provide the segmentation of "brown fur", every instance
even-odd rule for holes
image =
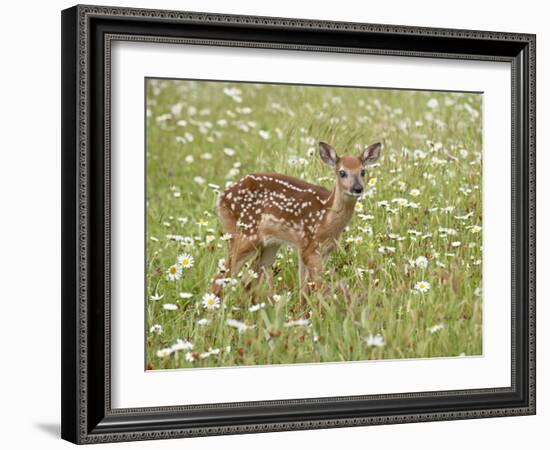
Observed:
[[[247,258],[257,252],[253,268],[261,273],[271,265],[280,245],[288,244],[297,249],[299,256],[300,291],[302,296],[308,289],[308,284],[319,281],[322,271],[322,254],[334,247],[340,235],[352,217],[357,197],[352,192],[353,188],[363,184],[361,172],[365,163],[362,157],[346,156],[339,158],[334,151],[332,155],[322,155],[323,160],[333,167],[338,175],[340,170],[346,170],[346,178],[337,178],[337,183],[332,191],[296,178],[277,173],[255,173],[246,176],[220,194],[218,202],[218,212],[223,228],[232,235],[230,242],[230,254],[228,261],[229,276],[235,275]],[[215,292],[220,293],[220,285],[215,285]]]

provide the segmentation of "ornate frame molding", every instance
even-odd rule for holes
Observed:
[[[63,116],[63,224],[63,378],[71,380],[63,390],[62,437],[77,443],[89,443],[291,430],[535,414],[535,35],[523,34],[294,19],[91,6],[77,6],[63,12],[63,75],[64,79]],[[320,399],[179,407],[112,410],[110,400],[110,84],[111,43],[116,40],[250,47],[461,59],[476,59],[511,62],[512,76],[513,102],[512,138],[513,154],[513,209],[513,272],[520,261],[523,272],[513,275],[513,294],[528,293],[512,312],[513,337],[522,336],[525,341],[513,343],[513,382],[510,388]],[[509,406],[406,413],[339,417],[205,426],[153,426],[151,416],[159,423],[159,417],[195,409],[233,408],[247,406],[284,406],[347,401],[360,399],[365,401],[388,399],[414,400],[426,397],[473,397],[517,392],[519,382],[528,396]],[[92,30],[93,22],[99,19],[125,24],[129,21],[145,24],[154,22],[173,27],[190,25],[210,28],[238,26],[252,33],[266,29],[273,35],[283,32],[319,31],[335,34],[343,39],[351,33],[374,37],[381,43],[387,38],[423,38],[435,44],[419,50],[363,46],[359,47],[214,38],[153,36],[144,34]],[[97,230],[97,221],[103,221],[103,270],[103,322],[100,326],[90,318],[94,273],[98,255],[92,255],[90,235],[92,229]],[[92,178],[97,168],[91,165],[94,119],[90,112],[97,95],[95,78],[104,70],[102,103],[104,118],[102,129],[103,158],[100,165],[103,173],[102,180]],[[92,404],[90,396],[97,394],[96,386],[91,387],[90,368],[93,364],[88,350],[102,340],[94,334],[95,327],[103,333],[104,377],[102,407]],[[442,39],[463,43],[470,40],[470,49],[444,53],[436,44]],[[499,42],[500,53],[488,54],[480,51],[480,42]],[[101,208],[105,214],[99,218],[95,206],[98,193],[102,193]],[[99,37],[104,48],[100,60],[95,56],[100,51],[93,39]],[[135,418],[135,423],[122,426],[120,421],[129,417]],[[526,190],[516,191],[522,185],[527,186]],[[517,363],[522,371],[516,373]],[[97,183],[103,183],[98,192]]]

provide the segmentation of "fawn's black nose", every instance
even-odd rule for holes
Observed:
[[[363,191],[363,187],[359,185],[356,185],[352,187],[352,192],[355,194],[361,194]]]

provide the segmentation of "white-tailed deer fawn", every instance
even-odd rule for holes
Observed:
[[[223,228],[231,234],[229,255],[226,266],[229,272],[223,276],[234,276],[248,257],[256,254],[254,269],[260,273],[271,265],[280,246],[287,243],[297,249],[299,256],[300,297],[308,292],[308,285],[317,282],[322,274],[322,257],[325,252],[333,248],[340,235],[352,217],[357,199],[362,194],[364,187],[365,166],[374,163],[380,155],[381,145],[377,143],[366,147],[360,156],[338,156],[334,148],[322,141],[319,145],[321,159],[333,169],[336,180],[335,186],[331,191],[299,179],[276,173],[255,173],[246,176],[220,194],[218,201],[218,212]],[[222,285],[215,283],[214,292],[219,293]]]

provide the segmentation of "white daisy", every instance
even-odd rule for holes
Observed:
[[[434,109],[438,107],[439,103],[437,99],[436,98],[432,98],[427,102],[427,106],[432,109]]]
[[[233,319],[227,319],[226,323],[228,324],[226,325],[233,327],[237,329],[239,333],[255,328],[255,325],[247,325],[246,323]]]
[[[210,320],[206,318],[202,318],[197,321],[197,324],[201,326],[204,326],[210,323],[211,322]]]
[[[425,281],[419,281],[414,286],[416,290],[422,293],[428,292],[427,291],[431,288],[430,283],[429,283]]]
[[[368,184],[369,187],[374,187],[376,185],[377,181],[377,177],[373,177],[369,179],[367,184]]]
[[[179,295],[180,298],[184,299],[188,299],[193,297],[193,295],[192,293],[184,292],[180,292]]]
[[[163,305],[163,309],[167,310],[171,310],[171,311],[179,309],[178,308],[178,306],[176,304],[166,303],[164,304]]]
[[[254,269],[249,269],[247,272],[249,277],[253,279],[257,279],[259,277],[258,273],[253,270]]]
[[[428,259],[424,256],[418,256],[415,261],[415,265],[420,268],[424,269],[428,267]]]
[[[394,198],[396,199],[392,199],[392,202],[397,204],[402,207],[406,207],[408,204],[408,200],[404,198]]]
[[[173,281],[180,279],[182,274],[182,267],[178,264],[173,264],[175,265],[170,266],[167,271],[167,278],[168,280]]]
[[[411,196],[416,197],[420,195],[420,190],[418,189],[412,189],[410,192],[410,194]]]
[[[170,348],[173,352],[181,350],[191,350],[193,349],[193,345],[190,341],[179,339],[177,339],[176,343],[173,344]]]
[[[163,329],[161,325],[159,324],[154,324],[150,329],[150,333],[159,335],[162,334]]]
[[[237,153],[236,152],[234,149],[228,148],[224,148],[223,151],[227,156],[233,156]]]
[[[361,202],[357,202],[355,205],[355,211],[358,212],[362,212],[364,208],[363,204]]]
[[[415,149],[413,152],[413,158],[416,159],[422,159],[426,158],[427,154],[427,153],[419,149]]]
[[[369,334],[366,339],[367,346],[370,347],[372,346],[377,347],[381,347],[385,344],[383,336],[381,334],[377,334],[375,335]]]
[[[191,268],[194,263],[194,257],[186,253],[185,253],[178,256],[177,259],[178,264],[183,268]]]
[[[374,216],[369,214],[358,214],[358,218],[359,216],[362,220],[366,221],[374,219]]]
[[[202,302],[204,308],[207,309],[212,310],[221,308],[220,307],[220,298],[215,295],[211,293],[206,293],[208,294],[204,294]]]
[[[285,323],[284,326],[287,327],[302,326],[306,326],[304,327],[310,326],[311,322],[310,320],[306,319],[299,319],[295,320],[291,320]]]
[[[435,333],[439,331],[444,328],[444,324],[440,323],[441,324],[438,324],[429,328],[428,329],[431,334]]]
[[[194,181],[198,184],[202,185],[206,183],[206,181],[203,177],[199,176],[195,176],[194,179]]]
[[[480,226],[476,225],[472,226],[470,230],[471,232],[471,233],[475,234],[479,233],[482,229]]]
[[[157,350],[157,356],[160,358],[167,358],[171,355],[172,351],[170,348],[166,348],[162,349],[161,348],[158,352]]]
[[[195,361],[195,357],[193,353],[191,352],[186,352],[185,355],[185,360],[189,362],[193,362]]]
[[[264,302],[257,304],[253,305],[248,308],[249,312],[254,312],[259,310],[265,307],[265,302]]]

